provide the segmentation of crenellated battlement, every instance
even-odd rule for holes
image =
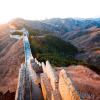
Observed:
[[[22,29],[21,32],[23,32],[24,35],[23,36],[24,51],[25,55],[25,63],[21,65],[21,69],[20,67],[19,72],[18,85],[17,87],[15,100],[47,100],[82,100],[79,98],[81,98],[78,93],[70,77],[67,72],[63,69],[58,73],[52,66],[49,61],[44,62],[40,62],[35,58],[32,55],[30,48],[30,46],[28,38],[28,31]],[[41,89],[40,87],[41,85]],[[43,97],[42,95],[43,93]]]
[[[77,87],[75,86],[73,81],[68,73],[66,73],[66,72],[63,68],[59,73],[59,75],[57,75],[57,73],[53,67],[51,65],[49,61],[46,61],[46,65],[43,61],[42,64],[43,73],[41,75],[41,84],[43,95],[45,99],[46,100],[50,100],[48,99],[53,100],[82,100],[77,90]],[[36,60],[37,64],[39,64],[39,61]]]

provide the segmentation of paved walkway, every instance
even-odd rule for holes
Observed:
[[[24,47],[25,59],[25,63],[22,68],[20,72],[21,72],[19,75],[20,75],[21,79],[19,79],[20,87],[19,86],[17,93],[18,91],[16,100],[22,100],[22,99],[24,95],[24,100],[42,100],[43,99],[40,88],[39,89],[39,85],[37,81],[37,77],[36,73],[33,69],[31,65],[31,61],[30,63],[32,55],[30,47],[30,44],[28,38],[28,31],[25,31],[24,29],[23,34],[23,41]],[[24,89],[24,91],[22,90],[20,89]],[[23,75],[24,74],[20,74],[23,73],[25,74]],[[24,82],[25,83],[22,82],[23,80]]]

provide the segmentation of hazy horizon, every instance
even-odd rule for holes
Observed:
[[[30,20],[41,20],[55,18],[99,18],[100,16],[100,8],[99,3],[100,5],[100,0],[74,0],[76,1],[70,0],[58,0],[60,1],[56,0],[10,0],[6,1],[8,0],[2,0],[4,1],[0,1],[0,22],[1,24],[4,23],[8,22],[13,19],[18,18],[22,18]]]

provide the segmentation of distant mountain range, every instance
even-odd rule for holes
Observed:
[[[55,35],[61,38],[66,41],[69,41],[77,47],[80,51],[80,52],[76,57],[77,59],[81,59],[88,63],[90,63],[92,65],[96,66],[100,66],[100,18],[81,19],[77,19],[69,18],[63,19],[57,18],[45,20],[40,21],[36,21],[26,20],[18,18],[19,19],[15,19],[10,22],[9,21],[9,25],[14,26],[18,28],[25,27],[28,29],[36,29],[41,31],[42,33],[43,36],[45,34],[42,31],[46,31],[50,33],[50,32],[54,34],[51,35]]]
[[[89,19],[75,19],[69,18],[63,19],[57,18],[45,20],[38,21],[26,20],[19,18],[15,18],[17,19],[13,19],[10,23],[14,24],[19,26],[19,24],[27,25],[33,28],[38,29],[51,31],[55,32],[59,32],[63,34],[64,33],[77,30],[81,30],[90,28],[96,26],[94,27],[100,28],[100,18],[92,19],[93,18]]]
[[[82,60],[91,66],[95,69],[96,67],[99,72],[100,72],[100,18],[92,19],[74,19],[70,18],[62,19],[57,18],[39,21],[24,20],[24,19],[17,18],[4,25],[0,25],[0,92],[8,93],[11,94],[8,92],[8,88],[11,92],[14,92],[16,89],[16,85],[17,81],[18,73],[20,66],[23,61],[24,57],[23,47],[22,40],[19,40],[13,39],[9,37],[10,33],[10,30],[14,28],[15,29],[20,29],[24,26],[27,30],[28,28],[29,33],[39,37],[34,37],[32,41],[34,47],[34,43],[35,43],[35,47],[39,46],[38,47],[37,57],[39,57],[38,52],[42,52],[42,53],[46,51],[46,55],[44,56],[47,56],[49,52],[51,52],[49,57],[52,61],[55,64],[64,65],[62,64],[66,63],[66,59],[68,60],[70,59],[65,58],[65,60],[61,60],[70,53],[75,53],[75,59]],[[56,36],[60,38],[61,39],[55,38],[57,37],[50,38],[51,37],[50,35],[49,39],[45,37],[47,34]],[[55,59],[57,62],[54,61],[54,56],[55,58]],[[78,49],[78,52],[76,52],[76,50],[77,49]],[[76,49],[71,49],[73,48],[77,48]],[[60,58],[62,55],[62,59]],[[70,45],[73,44],[74,46]],[[43,54],[39,53],[41,54],[40,56]],[[53,54],[53,56],[50,55]],[[41,45],[38,44],[40,43]],[[37,47],[36,50],[37,52]],[[54,51],[55,49],[55,53]],[[56,56],[57,54],[57,58]]]

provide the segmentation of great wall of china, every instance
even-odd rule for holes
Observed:
[[[19,70],[18,84],[16,92],[15,100],[83,100],[82,94],[81,96],[80,94],[82,93],[79,93],[78,89],[75,85],[73,81],[70,76],[64,69],[60,70],[59,75],[56,71],[51,65],[49,61],[43,62],[40,63],[37,59],[33,57],[31,52],[30,45],[28,38],[28,31],[24,30],[20,30],[23,32],[23,41],[25,57],[25,63],[23,64],[21,64],[21,68]],[[38,73],[39,69],[40,71],[42,68],[43,72],[42,73]],[[10,36],[13,38],[15,37]]]

